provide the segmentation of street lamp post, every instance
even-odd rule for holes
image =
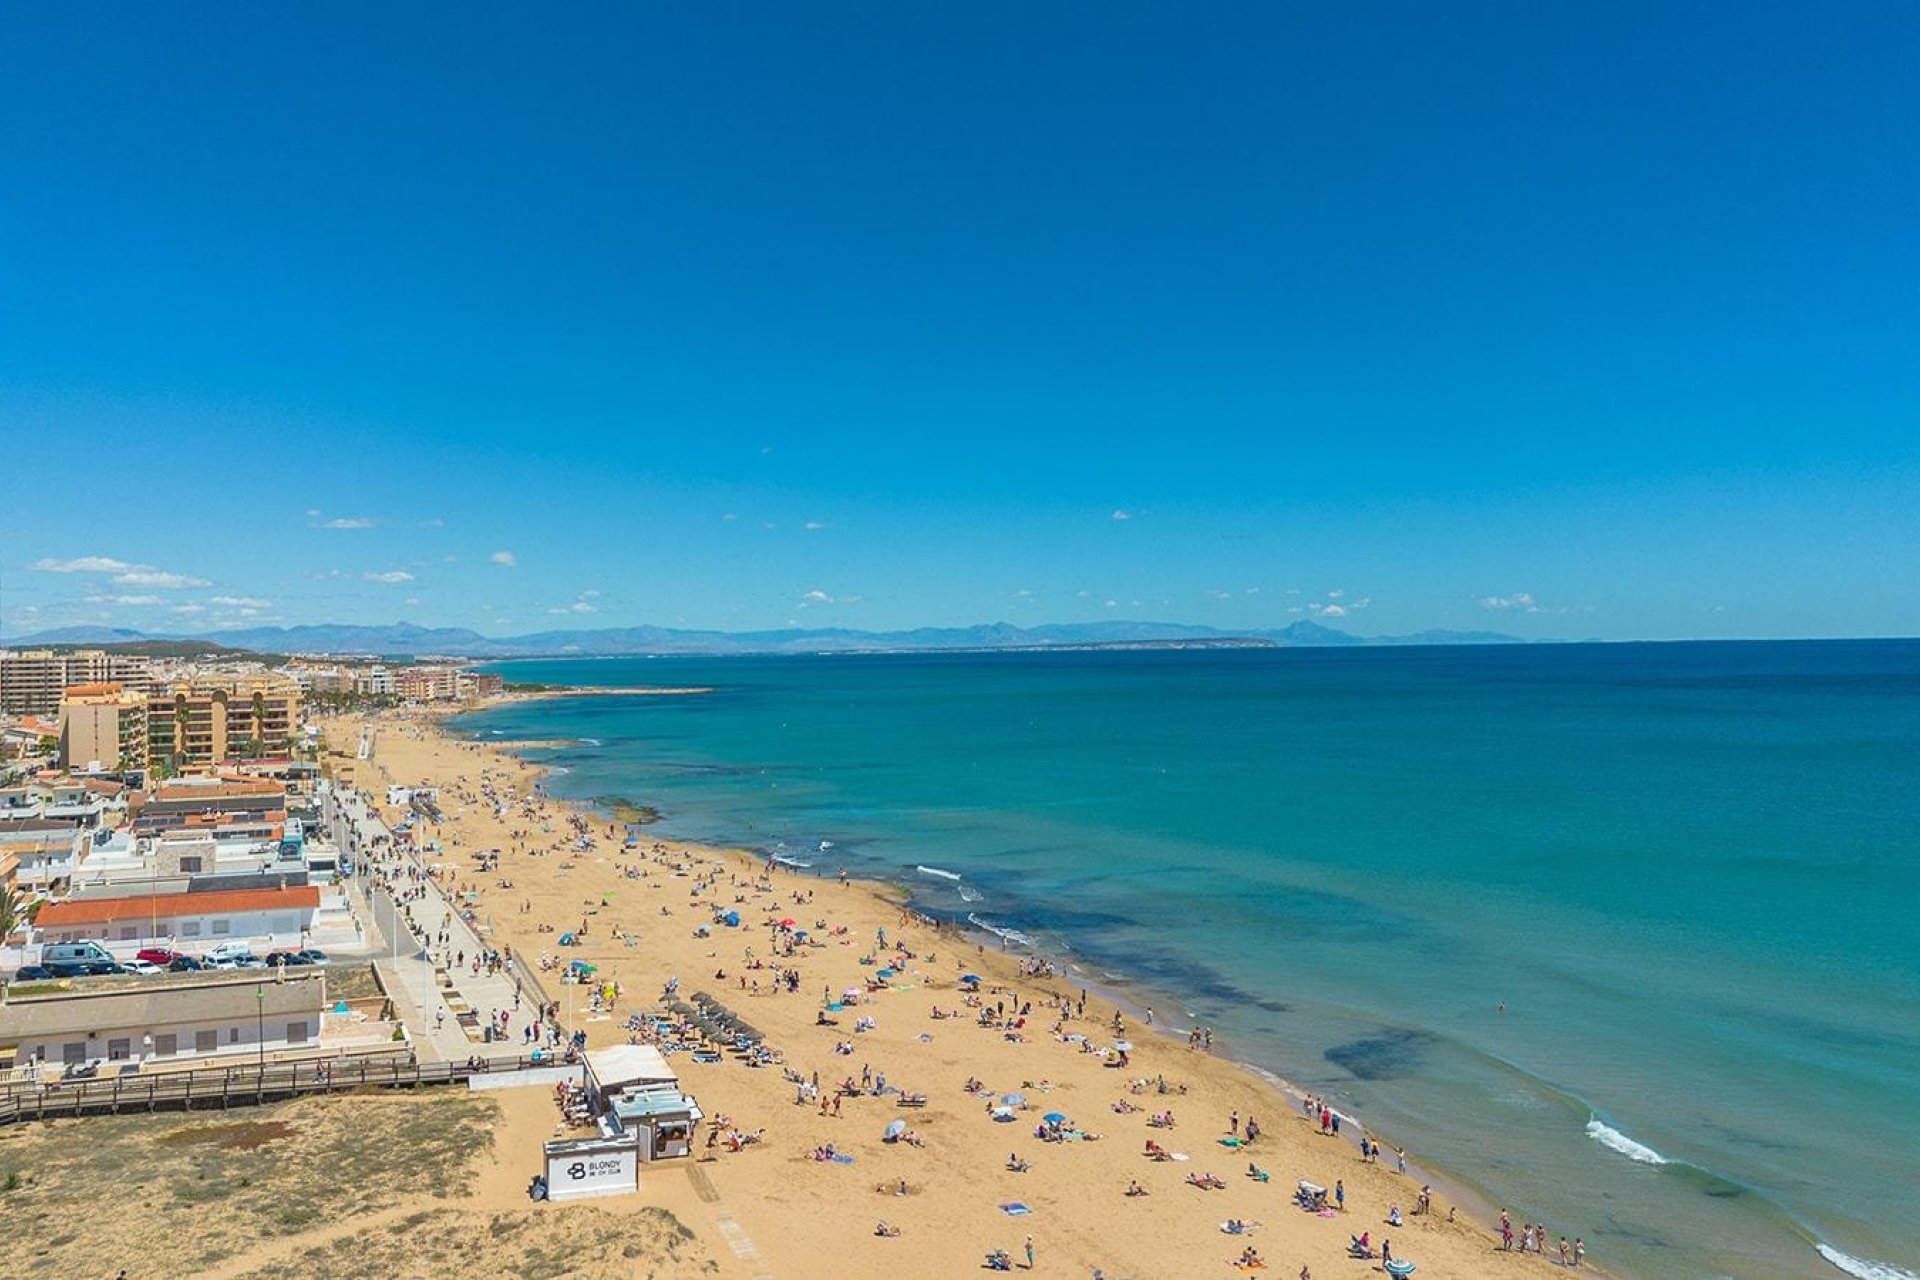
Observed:
[[[256,988],[257,1004],[257,1041],[259,1072],[264,1079],[264,1051],[265,1047],[264,1032],[264,984],[257,984]]]

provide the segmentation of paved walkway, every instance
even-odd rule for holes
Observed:
[[[375,950],[375,963],[413,1033],[422,1060],[463,1060],[470,1056],[513,1056],[528,1049],[520,1034],[536,1017],[539,995],[531,989],[520,991],[519,1008],[514,1008],[518,985],[508,970],[473,973],[472,961],[488,948],[451,906],[440,883],[424,875],[425,868],[413,854],[393,851],[387,828],[362,795],[337,791],[326,815],[337,843],[355,862],[347,892]],[[507,1039],[487,1043],[458,1025],[448,997],[455,996],[485,1019],[509,1010]],[[402,904],[374,881],[381,874],[404,886],[424,885],[426,893]],[[444,929],[448,941],[430,952],[422,940],[437,940]],[[451,990],[440,987],[436,970],[444,970],[452,985]],[[423,873],[417,882],[408,873],[415,867]],[[466,964],[455,962],[464,953]]]

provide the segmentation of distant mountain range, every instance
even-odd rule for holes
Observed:
[[[1204,626],[1123,621],[1020,627],[1005,623],[886,632],[831,628],[732,632],[641,627],[547,631],[512,637],[487,637],[466,628],[428,628],[402,622],[386,626],[318,625],[249,628],[194,635],[84,626],[55,629],[8,640],[12,647],[199,642],[268,654],[327,653],[407,657],[428,654],[489,658],[674,654],[785,654],[847,652],[1080,648],[1098,646],[1159,647],[1321,647],[1374,645],[1471,645],[1527,643],[1517,637],[1492,632],[1432,630],[1405,635],[1361,637],[1302,619],[1281,629],[1225,630]]]

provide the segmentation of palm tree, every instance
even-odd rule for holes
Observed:
[[[0,944],[26,923],[28,917],[23,896],[16,885],[0,886]]]

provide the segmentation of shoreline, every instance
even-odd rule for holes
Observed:
[[[1084,975],[1076,958],[1052,953],[1032,937],[1019,942],[969,919],[970,912],[917,905],[914,885],[903,870],[899,878],[862,874],[843,883],[893,909],[910,909],[941,923],[948,936],[959,936],[976,948],[977,963],[984,969],[986,956],[1013,966],[1026,959],[1042,959],[1051,965],[1054,982],[1069,983],[1125,1014],[1136,1037],[1143,1026],[1157,1033],[1152,1039],[1165,1050],[1185,1050],[1185,1031],[1166,1022],[1144,1023],[1147,1007],[1185,1009],[1177,993],[1132,980],[1116,967],[1098,966],[1107,977]],[[1491,1223],[1498,1213],[1491,1196],[1460,1174],[1407,1157],[1404,1174],[1412,1183],[1429,1185],[1437,1202],[1450,1202],[1462,1217],[1457,1226],[1475,1235],[1499,1259],[1545,1260],[1531,1255],[1500,1253]],[[1272,1098],[1278,1113],[1297,1119],[1309,1092],[1254,1059],[1235,1056],[1229,1039],[1205,1054]],[[451,719],[509,701],[532,700],[510,696],[477,708],[448,709],[432,717],[435,730],[452,740],[513,760],[540,777],[544,786],[566,769],[521,757],[518,750],[540,750],[546,742],[458,735],[448,726]],[[767,850],[708,836],[696,839],[669,838],[664,842],[751,872],[769,862]],[[826,887],[841,883],[825,862],[832,861],[829,851],[809,851],[775,863],[789,879]],[[1335,1108],[1346,1128],[1338,1146],[1358,1163],[1360,1156],[1353,1128],[1379,1141],[1380,1136],[1356,1113]],[[591,814],[603,822],[620,821],[598,797],[560,798],[545,792],[556,803]],[[1622,1275],[1590,1262],[1580,1264],[1598,1275]],[[806,855],[814,865],[796,867],[792,858]],[[1395,1146],[1386,1143],[1390,1163]],[[599,691],[583,688],[577,697]]]

